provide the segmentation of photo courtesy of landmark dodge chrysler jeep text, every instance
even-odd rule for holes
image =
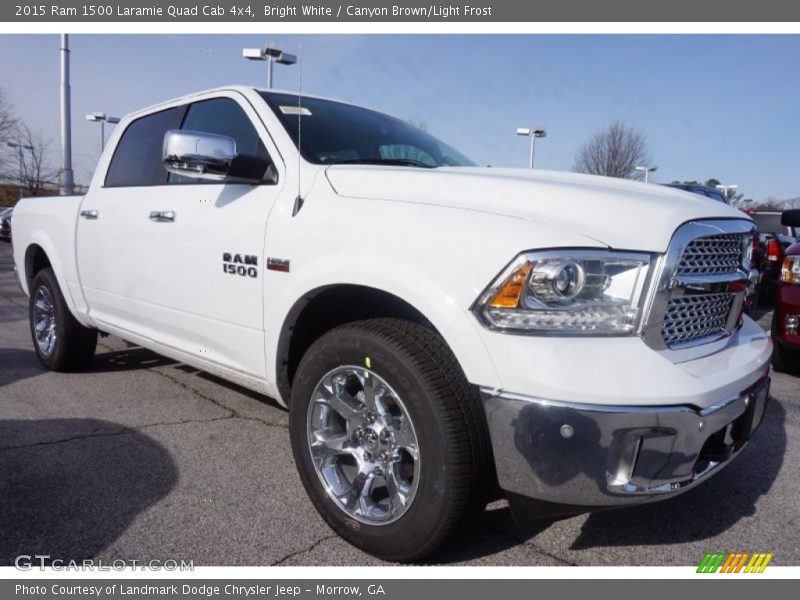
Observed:
[[[741,211],[701,196],[660,186],[576,174],[476,167],[456,150],[400,120],[356,106],[289,93],[232,86],[185,97],[129,115],[115,128],[86,195],[24,199],[14,211],[13,251],[20,284],[29,297],[32,338],[41,363],[53,370],[89,369],[99,331],[115,335],[274,398],[288,406],[293,457],[311,501],[334,530],[358,547],[389,560],[420,561],[502,489],[516,519],[646,502],[671,497],[714,474],[740,452],[763,417],[769,386],[770,339],[744,312],[754,225]]]

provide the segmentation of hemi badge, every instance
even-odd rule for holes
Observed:
[[[266,268],[270,270],[282,272],[290,272],[290,261],[287,259],[281,259],[279,258],[267,257]]]

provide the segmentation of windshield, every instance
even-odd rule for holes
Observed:
[[[726,204],[730,203],[724,194],[715,190],[700,186],[695,186],[688,184],[680,184],[675,183],[671,184],[666,184],[667,186],[705,196],[711,199]]]
[[[261,92],[262,97],[266,100],[296,145],[300,137],[300,151],[304,159],[315,164],[387,164],[405,166],[431,168],[442,166],[474,166],[473,162],[451,147],[425,132],[399,119],[370,110],[342,103],[288,94]]]
[[[728,200],[724,194],[717,192],[709,190],[704,190],[704,194],[708,197],[724,204],[728,204]]]

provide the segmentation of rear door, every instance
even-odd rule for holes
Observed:
[[[260,184],[222,183],[168,175],[161,164],[162,135],[169,129],[180,128],[229,135],[237,141],[237,151],[274,157],[279,156],[253,107],[240,95],[234,92],[202,98],[197,101],[144,116],[128,124],[112,157],[104,183],[85,198],[81,212],[88,216],[79,219],[78,259],[91,316],[98,322],[150,338],[156,342],[227,368],[263,378],[265,374],[262,272],[265,229],[268,216],[281,188],[283,164],[276,160]]]

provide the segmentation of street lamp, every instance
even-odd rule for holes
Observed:
[[[529,136],[531,140],[530,148],[529,167],[532,170],[534,165],[535,143],[536,139],[546,137],[546,132],[544,128],[539,127],[535,128],[518,128],[516,131],[517,135],[522,136]]]
[[[267,76],[267,87],[272,89],[273,71],[273,63],[288,65],[294,64],[298,61],[296,56],[282,51],[271,45],[267,45],[264,49],[256,48],[243,48],[243,57],[249,60],[260,61],[267,61],[268,65]]]
[[[105,143],[105,135],[104,131],[106,123],[112,124],[116,124],[120,122],[119,118],[106,115],[104,112],[97,112],[97,111],[86,115],[86,120],[88,121],[100,123],[101,141],[101,153],[104,149]]]
[[[18,155],[19,181],[19,200],[23,198],[24,184],[23,161],[24,163],[23,150],[27,150],[33,152],[34,149],[32,145],[27,145],[19,143],[10,142],[6,142],[6,146],[17,149]]]
[[[653,172],[657,170],[657,166],[651,165],[638,165],[634,167],[635,170],[644,172],[645,176],[644,182],[648,184],[649,178],[649,173]]]

